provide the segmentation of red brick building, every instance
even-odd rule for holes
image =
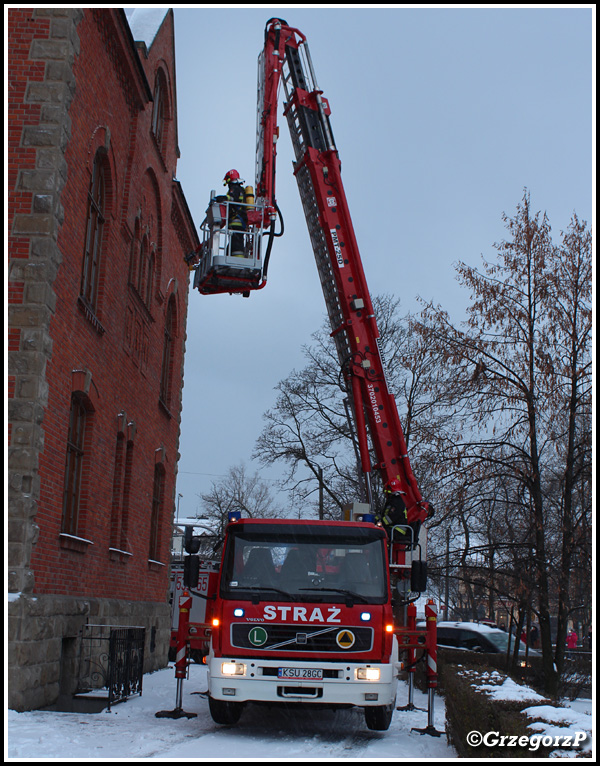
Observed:
[[[85,624],[145,626],[145,671],[165,665],[170,621],[168,601],[169,556],[177,467],[189,273],[182,257],[198,245],[197,233],[175,173],[178,159],[173,13],[151,9],[135,11],[130,26],[122,9],[41,7],[8,10],[8,209],[9,255],[8,278],[8,529],[9,637],[9,706],[20,710],[48,705],[77,689],[82,632]]]

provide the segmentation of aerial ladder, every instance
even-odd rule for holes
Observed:
[[[387,384],[379,333],[341,177],[341,165],[330,122],[331,107],[318,86],[305,36],[282,19],[273,18],[266,24],[264,47],[259,57],[255,186],[246,188],[244,242],[242,256],[232,248],[232,238],[240,233],[230,227],[232,202],[212,192],[203,224],[200,248],[186,259],[194,272],[194,286],[203,294],[231,293],[246,296],[265,287],[273,241],[283,233],[283,222],[275,194],[279,91],[284,89],[284,110],[291,136],[295,159],[294,170],[322,288],[353,420],[365,489],[367,513],[351,506],[345,521],[356,521],[367,527],[375,521],[371,475],[377,471],[385,491],[399,491],[407,512],[405,520],[388,528],[389,587],[399,598],[389,598],[394,618],[393,633],[404,670],[408,671],[409,699],[406,710],[415,709],[412,699],[415,667],[421,659],[426,661],[429,724],[418,732],[440,736],[434,725],[434,693],[437,683],[436,613],[433,600],[425,607],[426,629],[416,627],[416,595],[426,590],[425,537],[423,523],[434,511],[422,498],[408,458],[407,447],[396,404]],[[212,635],[209,656],[214,683],[209,692],[212,715],[220,723],[231,723],[239,717],[240,705],[219,697],[220,672],[242,671],[248,652],[262,653],[260,648],[245,649],[239,662],[219,664],[235,650],[226,644],[233,629],[227,616],[233,607],[242,614],[248,608],[253,627],[266,620],[268,629],[274,609],[286,614],[292,609],[284,602],[281,607],[264,605],[266,596],[238,604],[219,597],[219,587],[211,597],[203,595],[224,620],[220,638]],[[368,715],[369,728],[386,729],[389,718]],[[335,609],[345,609],[345,619],[352,621],[352,609],[364,610],[363,605],[346,603]],[[298,654],[297,662],[313,669],[321,660]],[[237,680],[250,688],[262,685],[256,678],[242,679]],[[323,540],[338,522],[324,523]],[[262,699],[258,691],[248,691],[247,700]],[[266,587],[268,598],[277,600],[274,589]],[[291,660],[268,660],[285,666]],[[228,528],[235,537],[235,518]],[[182,715],[180,703],[173,714]],[[277,519],[282,528],[290,522]],[[194,588],[197,577],[188,578]],[[182,631],[181,643],[189,639]],[[226,566],[219,576],[226,579]],[[212,630],[208,624],[197,627]]]
[[[275,192],[278,127],[278,93],[284,88],[284,114],[288,122],[295,158],[294,169],[340,364],[349,394],[368,506],[373,508],[372,471],[378,471],[385,489],[399,488],[406,510],[407,524],[391,530],[390,566],[410,591],[407,581],[414,572],[415,549],[419,548],[418,563],[423,565],[419,529],[433,509],[421,496],[410,462],[395,399],[389,391],[379,341],[379,333],[341,177],[341,165],[330,122],[331,106],[318,87],[305,35],[275,17],[266,23],[264,47],[258,59],[258,92],[255,189],[246,190],[250,200],[247,205],[246,257],[240,258],[229,255],[228,203],[217,202],[214,191],[202,226],[203,236],[199,251],[187,259],[194,271],[194,285],[202,294],[229,293],[247,296],[266,285],[268,264],[273,241],[284,230]],[[264,238],[267,242],[264,257],[261,250]],[[372,462],[369,441],[376,459]]]

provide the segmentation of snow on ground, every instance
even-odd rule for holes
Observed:
[[[443,733],[439,738],[411,731],[427,725],[426,696],[415,689],[414,701],[419,710],[407,712],[396,711],[388,732],[375,732],[367,729],[361,709],[339,711],[315,710],[308,706],[276,707],[248,706],[236,727],[219,726],[212,721],[204,692],[207,687],[205,666],[191,665],[190,680],[184,681],[183,710],[197,714],[196,718],[167,719],[154,717],[157,711],[174,709],[176,685],[172,667],[144,676],[143,695],[114,706],[111,712],[88,714],[35,711],[23,713],[8,710],[5,755],[8,759],[125,761],[155,758],[162,760],[302,761],[317,760],[447,760],[458,757]],[[541,699],[533,690],[515,683],[501,674],[464,670],[478,688],[497,699],[527,700],[531,706],[525,711],[532,721],[529,727],[532,733],[554,737],[584,731],[590,733],[585,749],[591,749],[592,717],[592,700],[578,700],[563,708],[534,704]],[[445,727],[444,699],[435,695],[435,727],[442,733]],[[407,686],[400,683],[397,705],[406,705]],[[575,757],[575,750],[555,750],[552,757]]]
[[[210,716],[207,699],[197,693],[206,691],[206,667],[192,664],[189,681],[184,681],[183,710],[198,713],[196,718],[175,720],[155,717],[156,711],[174,709],[176,688],[173,667],[143,676],[143,695],[114,706],[111,712],[85,714],[36,711],[21,713],[8,710],[7,758],[55,760],[117,760],[157,758],[161,760],[296,760],[300,761],[334,759],[445,760],[458,757],[443,735],[438,738],[412,731],[412,727],[427,726],[427,713],[421,710],[406,712],[396,711],[387,733],[367,730],[362,710],[355,709],[340,711],[310,710],[308,706],[284,709],[275,707],[247,706],[237,727],[226,727],[215,724]],[[435,696],[435,727],[443,732],[445,718],[443,698]],[[426,696],[415,690],[414,701],[417,706],[426,709]],[[398,705],[406,704],[407,686],[400,684]]]
[[[547,705],[536,705],[522,711],[534,721],[527,726],[533,732],[545,737],[559,738],[565,735],[575,736],[585,732],[586,738],[581,746],[585,752],[592,751],[593,741],[592,737],[593,723],[590,704],[590,712],[586,713],[576,709],[566,708],[558,708]],[[556,750],[553,754],[557,757],[574,757],[574,750]]]
[[[462,675],[474,675],[477,680],[473,685],[480,691],[484,692],[493,699],[497,700],[512,701],[544,701],[546,698],[528,687],[517,683],[510,678],[496,671],[490,673],[477,671],[462,671]],[[487,679],[488,683],[481,683]]]
[[[578,700],[571,702],[565,700],[566,707],[557,707],[545,704],[532,704],[521,711],[533,721],[528,727],[532,733],[554,739],[568,736],[575,737],[585,733],[586,737],[582,744],[582,749],[587,752],[592,750],[593,738],[592,700]],[[461,674],[473,680],[473,686],[495,700],[516,701],[532,703],[545,701],[544,697],[525,685],[521,685],[497,671],[488,672],[470,669],[463,669]],[[575,750],[558,749],[552,752],[552,757],[575,757]]]

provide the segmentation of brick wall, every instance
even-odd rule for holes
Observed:
[[[123,624],[130,602],[137,602],[138,624],[159,627],[165,645],[168,632],[167,600],[169,551],[178,452],[188,275],[182,256],[197,245],[197,236],[176,177],[177,158],[172,11],[168,12],[151,50],[133,45],[121,9],[40,9],[9,9],[9,169],[9,592],[24,594],[10,602],[12,653],[9,660],[17,709],[44,704],[57,693],[61,632],[96,614]],[[71,400],[74,392],[86,403],[86,431],[78,524],[73,534],[64,534],[63,495]],[[96,158],[101,157],[106,191],[97,302],[93,307],[81,299],[90,184]],[[170,368],[172,377],[168,401],[160,397],[168,306],[173,313]],[[152,129],[153,93],[157,77],[162,77],[165,112],[160,146]],[[138,258],[143,239],[154,257],[149,284],[138,280],[130,258]],[[150,547],[156,466],[162,479],[157,545]],[[36,666],[35,649],[41,631],[48,639],[43,671]],[[34,685],[47,690],[35,696]],[[67,622],[56,617],[68,612]]]

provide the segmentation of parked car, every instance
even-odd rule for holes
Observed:
[[[512,652],[514,637],[505,631],[488,625],[484,623],[468,622],[458,622],[442,621],[437,624],[438,647],[450,648],[471,651],[490,653],[507,653],[508,646],[510,640]],[[525,654],[527,648],[525,644],[520,641],[519,654]],[[541,656],[539,651],[529,648],[529,656]]]

